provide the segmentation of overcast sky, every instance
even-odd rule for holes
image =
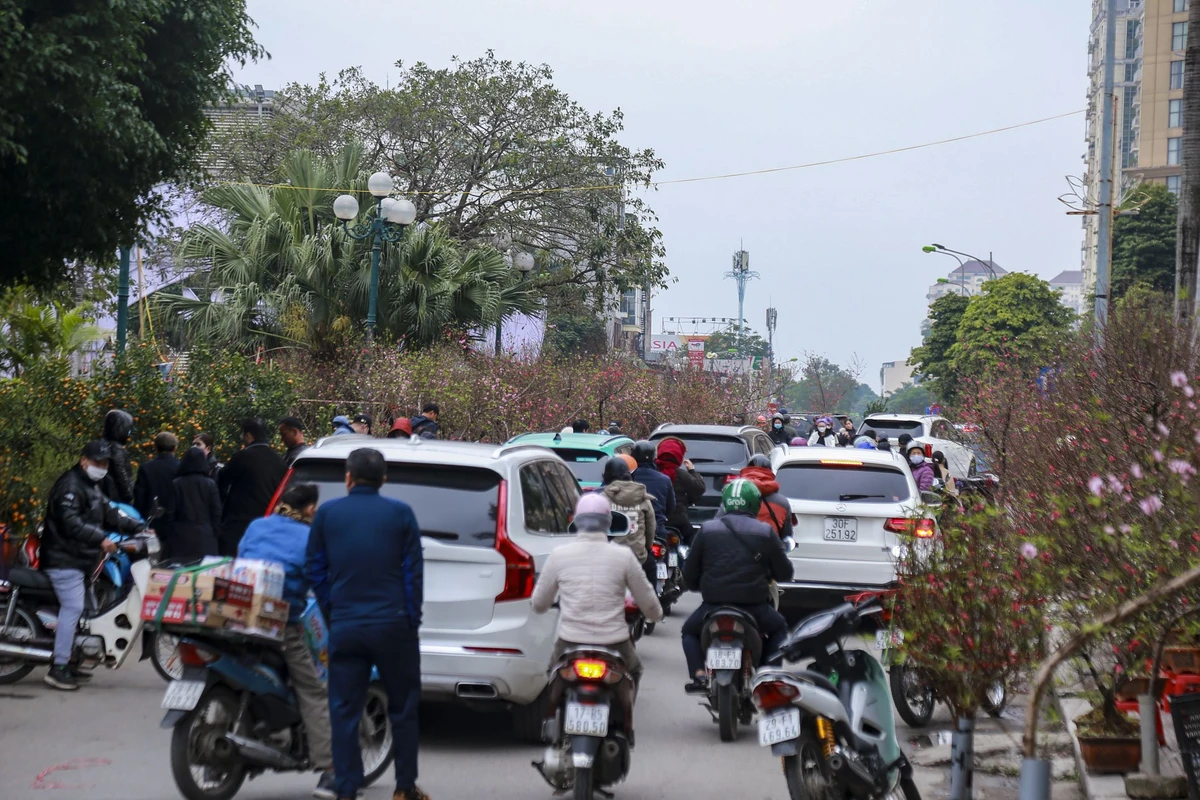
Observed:
[[[239,81],[274,88],[357,65],[380,84],[396,73],[396,60],[446,66],[451,56],[477,57],[491,47],[502,58],[550,64],[558,87],[592,111],[622,108],[626,117],[625,145],[652,148],[665,160],[664,180],[801,164],[914,145],[1080,110],[1085,104],[1089,3],[1085,0],[745,0],[719,3],[708,0],[454,0],[439,2],[248,0],[259,41],[273,57],[238,71]],[[812,350],[844,364],[856,353],[864,362],[863,380],[875,387],[881,362],[904,358],[919,341],[927,286],[956,265],[950,258],[920,252],[930,241],[995,259],[1003,268],[1051,277],[1065,269],[1079,269],[1082,228],[1056,198],[1067,189],[1065,176],[1082,174],[1084,118],[1080,115],[966,142],[854,162],[766,175],[661,187],[648,198],[659,217],[674,284],[654,301],[655,333],[663,316],[737,316],[734,282],[722,279],[741,240],[761,278],[748,286],[745,312],[750,325],[765,334],[765,308],[772,303],[780,310],[775,349],[782,360]]]

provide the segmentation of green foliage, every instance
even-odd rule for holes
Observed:
[[[29,287],[14,287],[0,294],[0,370],[18,376],[35,363],[63,364],[63,360],[88,349],[105,338],[103,332],[93,323],[87,305],[68,307],[61,301],[42,298]]]
[[[0,0],[0,186],[4,187],[0,216],[0,239],[6,247],[0,270],[0,286],[26,281],[45,286],[64,275],[68,258],[111,262],[116,251],[162,206],[155,185],[190,173],[209,128],[203,111],[227,92],[226,64],[257,58],[262,52],[252,38],[244,0],[126,0],[122,2],[51,3],[40,0]]]
[[[948,403],[954,403],[959,391],[959,379],[951,354],[951,348],[957,343],[959,326],[970,302],[969,298],[956,294],[947,294],[937,299],[929,307],[929,317],[932,323],[928,334],[921,345],[911,351],[909,362],[931,392]]]
[[[598,355],[606,353],[608,349],[607,333],[603,321],[593,314],[565,314],[548,318],[543,345],[547,352],[562,356],[581,355]]]
[[[1146,183],[1141,185],[1133,192],[1116,219],[1113,230],[1113,254],[1110,298],[1119,299],[1134,285],[1141,285],[1158,292],[1169,294],[1174,293],[1178,199],[1161,184]]]
[[[860,416],[866,414],[871,406],[880,400],[879,396],[868,384],[860,383],[849,391],[834,410],[839,413],[844,413],[854,416]]]
[[[937,399],[933,394],[924,384],[916,385],[910,382],[906,382],[895,392],[889,396],[887,406],[889,411],[895,413],[918,414],[924,414],[927,408],[937,403]]]
[[[766,358],[769,350],[769,345],[767,341],[747,326],[742,329],[739,349],[739,333],[737,324],[733,324],[726,329],[717,332],[709,336],[705,343],[705,349],[707,353],[718,353],[720,357],[757,357]]]

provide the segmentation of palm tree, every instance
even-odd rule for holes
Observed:
[[[17,287],[6,292],[0,300],[0,369],[18,376],[34,363],[50,360],[64,359],[87,350],[105,338],[105,332],[95,324],[84,305],[69,307],[57,300],[42,301],[27,287]]]

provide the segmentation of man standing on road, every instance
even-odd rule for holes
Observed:
[[[173,492],[172,483],[177,474],[180,463],[176,456],[178,439],[173,433],[161,432],[154,439],[156,454],[155,458],[141,464],[138,469],[136,481],[134,485],[134,506],[143,517],[148,519],[158,507],[165,510],[170,506]],[[163,524],[159,523],[159,532],[162,533]]]
[[[102,438],[109,444],[111,454],[109,470],[101,484],[101,490],[112,502],[125,503],[133,503],[133,475],[126,447],[132,434],[134,419],[129,412],[119,409],[112,409],[105,415]]]
[[[423,559],[420,530],[411,508],[402,501],[381,496],[380,490],[386,479],[386,463],[381,453],[371,447],[352,451],[346,461],[347,496],[322,505],[314,517],[308,542],[306,563],[311,585],[328,621],[330,644],[329,688],[337,798],[354,799],[364,780],[358,733],[372,666],[377,668],[388,697],[388,714],[394,741],[396,790],[392,800],[428,800],[428,796],[416,786],[418,746],[418,708],[421,678],[418,635],[423,599]]]
[[[286,471],[283,460],[268,444],[268,431],[262,418],[248,418],[241,423],[242,439],[244,446],[218,474],[218,487],[223,498],[222,525],[219,537],[221,555],[236,556],[240,540],[250,522],[264,515]]]
[[[286,449],[284,460],[284,468],[291,468],[298,455],[309,447],[305,440],[303,422],[298,418],[291,415],[282,419],[279,424],[279,432],[280,438]]]

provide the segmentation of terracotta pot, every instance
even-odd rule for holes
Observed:
[[[1122,774],[1138,771],[1141,755],[1141,745],[1140,738],[1132,737],[1097,737],[1079,736],[1078,740],[1080,744],[1082,757],[1089,772],[1099,774]]]

